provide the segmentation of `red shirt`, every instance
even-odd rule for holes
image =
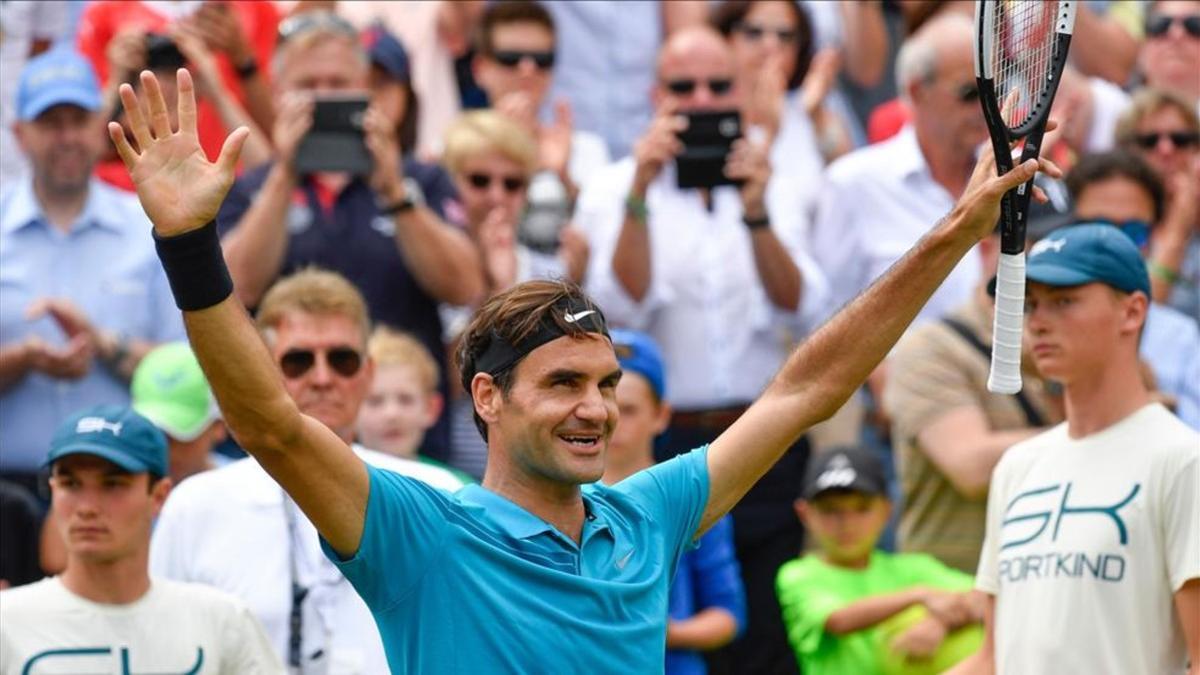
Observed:
[[[102,85],[106,84],[109,76],[105,51],[109,42],[118,32],[131,26],[139,26],[149,32],[164,32],[173,19],[160,13],[140,0],[96,0],[87,5],[81,16],[78,31],[78,50],[90,60]],[[266,77],[275,46],[280,16],[273,3],[268,0],[226,2],[240,21],[247,40],[259,66],[259,77]],[[216,160],[227,133],[214,106],[209,101],[201,99],[198,103],[197,123],[199,141],[210,160]],[[215,57],[224,82],[240,103],[245,104],[245,97],[239,77],[226,55],[218,53]]]

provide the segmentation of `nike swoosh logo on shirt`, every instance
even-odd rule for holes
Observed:
[[[626,566],[634,553],[634,550],[631,550],[616,562],[616,566],[618,570],[623,570]]]
[[[564,315],[565,321],[569,323],[574,323],[583,318],[587,316],[595,313],[595,310],[587,310],[573,314],[568,313]]]

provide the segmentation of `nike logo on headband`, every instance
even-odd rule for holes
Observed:
[[[572,314],[567,312],[564,316],[564,320],[568,323],[574,323],[583,318],[595,313],[595,310],[586,310]]]

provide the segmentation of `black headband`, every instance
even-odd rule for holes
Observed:
[[[564,330],[560,325],[560,321],[578,326],[581,332],[594,333],[609,336],[604,316],[597,307],[579,298],[565,298],[551,307],[551,316],[546,316],[532,333],[514,345],[493,331],[488,346],[475,360],[474,367],[475,373],[498,374],[511,367],[535,349],[555,339],[574,333]]]

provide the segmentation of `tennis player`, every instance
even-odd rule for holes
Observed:
[[[1034,160],[997,179],[991,154],[985,152],[959,204],[891,270],[796,350],[756,404],[711,445],[642,471],[611,487],[595,484],[604,471],[606,445],[618,418],[615,390],[620,371],[601,311],[578,288],[564,283],[528,282],[496,296],[481,307],[464,334],[459,352],[460,377],[474,404],[477,424],[488,443],[489,459],[483,483],[450,494],[363,464],[335,434],[299,412],[279,381],[276,367],[233,292],[212,220],[231,183],[246,129],[232,132],[215,164],[207,161],[196,141],[193,83],[185,69],[178,71],[179,131],[172,131],[161,91],[152,73],[142,72],[143,100],[124,84],[121,92],[137,151],[117,125],[108,128],[154,227],[157,246],[192,343],[234,435],[295,500],[323,537],[325,549],[373,610],[393,672],[420,673],[564,672],[647,673],[662,672],[669,584],[684,548],[732,507],[805,429],[835,412],[886,354],[937,286],[997,220],[1000,195],[1036,174]],[[1057,177],[1058,169],[1045,161],[1040,169]]]
[[[988,595],[985,647],[953,672],[1034,675],[1068,673],[1183,673],[1189,658],[1193,675],[1200,669],[1200,436],[1150,397],[1139,369],[1138,342],[1146,317],[1151,287],[1146,268],[1132,239],[1111,225],[1089,224],[1059,229],[1032,247],[1027,266],[1026,337],[1040,373],[1063,384],[1066,422],[1008,449],[991,478],[985,539],[975,585]]]

